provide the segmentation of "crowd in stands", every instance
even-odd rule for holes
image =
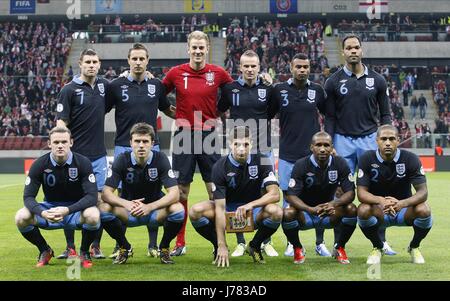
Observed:
[[[61,89],[65,63],[72,41],[68,30],[63,24],[57,25],[53,23],[30,22],[21,24],[12,22],[0,23],[0,52],[1,56],[0,65],[0,136],[8,136],[47,135],[49,130],[55,125],[56,97]]]
[[[437,19],[423,15],[415,16],[395,14],[382,14],[381,19],[365,20],[366,19],[347,21],[345,18],[336,25],[337,30],[344,33],[349,32],[359,33],[363,41],[408,41],[408,37],[401,33],[410,32],[420,33],[415,37],[415,41],[439,41],[439,32],[446,33],[445,38],[446,42],[450,40],[450,16]],[[380,35],[377,33],[383,33],[386,35]],[[428,33],[427,35],[423,35],[423,33]]]
[[[64,82],[71,80],[74,72],[71,65],[64,75],[65,63],[72,40],[69,31],[63,24],[30,22],[21,24],[12,22],[0,23],[0,136],[45,136],[55,124],[56,97]],[[278,20],[261,22],[255,17],[245,17],[241,19],[234,17],[227,28],[225,68],[233,75],[237,75],[240,55],[245,49],[253,49],[261,57],[261,70],[269,73],[277,81],[286,81],[290,76],[289,63],[293,55],[300,52],[308,53],[311,63],[311,71],[314,81],[323,84],[325,79],[335,70],[329,68],[327,59],[325,55],[322,35],[324,28],[320,21],[301,22],[296,26],[282,25]],[[450,122],[450,111],[446,80],[450,73],[449,66],[437,66],[425,72],[416,68],[404,68],[393,65],[368,65],[386,78],[389,89],[389,95],[394,123],[398,128],[405,147],[411,146],[411,131],[415,130],[418,147],[431,147],[430,133],[448,135]],[[182,16],[179,29],[186,34],[194,29],[204,29],[208,22],[204,15],[199,17],[193,15],[188,18]],[[429,78],[430,74],[437,77],[433,84],[433,100],[427,100],[411,94],[415,89],[429,89],[421,84],[423,78]],[[438,117],[435,121],[434,132],[424,118],[430,101],[434,101],[438,108]],[[143,24],[151,31],[158,31],[162,27],[151,19],[142,20],[137,14],[133,20],[127,20],[131,24]],[[124,69],[105,65],[99,73],[110,79],[116,78]],[[119,16],[112,20],[108,15],[101,26],[113,25],[128,26]],[[410,106],[411,118],[414,122],[418,117],[418,122],[410,128],[407,122],[404,110],[404,106]],[[157,77],[161,79],[168,68],[151,68],[151,72]],[[445,135],[437,142],[444,147],[450,142]],[[443,74],[445,79],[438,79]]]
[[[279,20],[265,22],[259,26],[258,21],[255,17],[249,19],[245,17],[242,23],[236,16],[231,22],[227,29],[226,42],[227,56],[225,60],[225,69],[232,74],[236,74],[238,71],[240,56],[244,49],[252,49],[259,55],[261,64],[261,70],[267,72],[274,78],[280,81],[287,80],[290,76],[289,64],[293,56],[297,53],[308,53],[311,64],[311,72],[314,76],[315,81],[323,82],[328,71],[328,61],[325,55],[324,43],[322,35],[323,31],[323,26],[320,21],[312,22],[301,22],[296,26],[286,26],[281,24]]]
[[[218,24],[209,22],[205,14],[198,16],[196,14],[188,16],[181,16],[180,22],[176,24],[165,24],[156,21],[150,17],[144,17],[137,14],[132,18],[126,18],[116,15],[113,19],[108,14],[102,22],[91,21],[86,29],[90,32],[89,39],[91,43],[126,42],[140,42],[144,43],[153,42],[185,42],[188,33],[195,30],[199,30],[210,33],[214,36],[218,36],[220,29]],[[118,35],[118,40],[114,40],[111,34]],[[132,35],[129,33],[138,33]]]
[[[450,122],[450,110],[448,92],[447,83],[444,79],[439,79],[434,82],[433,87],[433,99],[438,108],[438,116],[435,121],[436,127],[434,131],[435,134],[440,134],[441,138],[439,139],[439,143],[442,147],[446,147],[450,142],[449,130]]]
[[[448,136],[450,123],[450,109],[447,91],[447,84],[446,80],[450,74],[448,66],[438,66],[426,69],[419,75],[416,68],[409,68],[409,70],[393,65],[370,65],[368,66],[384,76],[387,82],[389,89],[389,97],[394,125],[398,128],[402,142],[402,147],[412,147],[412,135],[416,134],[416,147],[423,148],[432,148],[432,139],[431,134],[437,134],[436,139],[436,143],[444,147],[450,144],[450,140]],[[439,78],[432,83],[433,96],[432,100],[427,100],[423,94],[417,95],[413,95],[413,91],[419,89],[429,89],[428,84],[417,85],[419,81],[429,80],[431,74]],[[430,101],[434,101],[438,109],[438,116],[434,122],[434,130],[425,118]],[[405,116],[404,107],[409,106],[410,116]],[[410,128],[407,119],[415,122],[414,128]]]

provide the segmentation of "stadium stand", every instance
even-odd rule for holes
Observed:
[[[39,149],[44,145],[43,139],[37,139],[30,144],[29,140],[15,139],[11,136],[46,136],[48,132],[54,125],[56,102],[56,97],[64,81],[63,73],[66,59],[70,50],[72,39],[70,33],[64,24],[34,22],[24,23],[6,22],[0,24],[0,52],[2,56],[0,64],[0,136],[8,136],[12,139],[4,141],[3,149],[18,149],[29,146]]]

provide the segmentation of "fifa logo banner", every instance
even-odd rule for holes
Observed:
[[[207,13],[211,11],[212,9],[212,0],[184,0],[184,11],[187,13]]]
[[[13,14],[35,14],[36,4],[36,0],[10,0],[10,13]]]
[[[279,14],[279,13],[283,14],[290,13],[297,13],[297,0],[270,0],[270,13],[274,13]]]

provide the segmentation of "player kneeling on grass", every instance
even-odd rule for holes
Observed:
[[[100,204],[102,225],[111,237],[116,240],[120,248],[118,256],[114,259],[113,264],[124,264],[132,253],[131,246],[127,240],[122,229],[122,221],[128,227],[147,226],[151,229],[156,229],[163,224],[164,233],[159,246],[161,263],[170,264],[174,263],[171,258],[169,249],[170,243],[175,237],[182,226],[184,214],[184,208],[179,202],[179,192],[176,180],[168,159],[163,152],[152,151],[155,135],[153,128],[145,123],[137,123],[131,128],[130,133],[132,151],[120,154],[113,163],[111,171],[108,175],[102,195],[104,202]],[[120,197],[113,193],[122,181],[122,189]],[[167,191],[166,196],[162,191],[162,184]]]
[[[91,163],[89,159],[79,154],[71,152],[72,141],[70,129],[57,127],[51,130],[49,134],[49,145],[51,152],[40,157],[32,165],[25,183],[24,196],[25,207],[19,210],[15,217],[16,224],[22,235],[39,249],[40,254],[38,259],[37,268],[48,264],[54,253],[41,234],[39,228],[48,230],[61,229],[82,229],[82,238],[80,250],[81,267],[90,268],[92,264],[89,252],[89,247],[94,240],[96,231],[100,226],[100,217],[99,210],[95,207],[97,203],[97,186]],[[35,198],[42,184],[45,202],[38,203]]]
[[[205,201],[192,206],[189,213],[192,224],[197,232],[212,243],[214,247],[214,261],[220,267],[229,266],[229,252],[226,242],[225,232],[226,222],[226,212],[235,212],[235,216],[238,222],[242,222],[253,216],[254,223],[258,229],[252,240],[246,248],[247,253],[258,263],[265,263],[260,249],[261,243],[275,233],[281,222],[282,216],[282,210],[277,204],[280,198],[278,184],[271,165],[263,165],[259,154],[251,155],[250,151],[252,146],[250,128],[240,126],[233,129],[230,134],[231,148],[231,153],[217,161],[212,169],[213,191],[213,201]],[[252,212],[252,216],[247,216],[248,212]]]
[[[358,222],[364,235],[371,241],[374,247],[367,260],[367,264],[379,264],[383,253],[383,243],[379,235],[379,228],[393,226],[413,226],[414,234],[408,249],[413,263],[423,264],[425,261],[419,249],[420,242],[425,238],[432,226],[431,210],[426,201],[428,193],[425,174],[419,158],[415,154],[405,150],[397,148],[400,141],[397,128],[390,125],[382,125],[377,132],[377,139],[378,149],[364,153],[358,166],[357,190],[358,198],[361,203],[358,208]],[[417,193],[411,194],[411,184]]]
[[[294,264],[302,264],[305,260],[305,255],[298,234],[299,230],[306,230],[314,228],[329,228],[340,227],[340,234],[334,246],[333,255],[340,263],[345,264],[349,263],[345,250],[345,246],[356,228],[356,207],[353,203],[355,193],[350,170],[345,160],[341,157],[332,155],[333,147],[331,136],[325,132],[318,132],[312,138],[311,147],[312,155],[300,159],[294,164],[286,197],[291,206],[284,209],[282,226],[285,234],[289,241],[294,247]],[[342,188],[343,194],[334,199],[338,185]]]

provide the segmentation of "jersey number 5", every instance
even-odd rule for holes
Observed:
[[[128,93],[127,95],[128,90],[127,89],[123,89],[125,90],[122,90],[122,101],[124,102],[128,101],[129,97]]]

